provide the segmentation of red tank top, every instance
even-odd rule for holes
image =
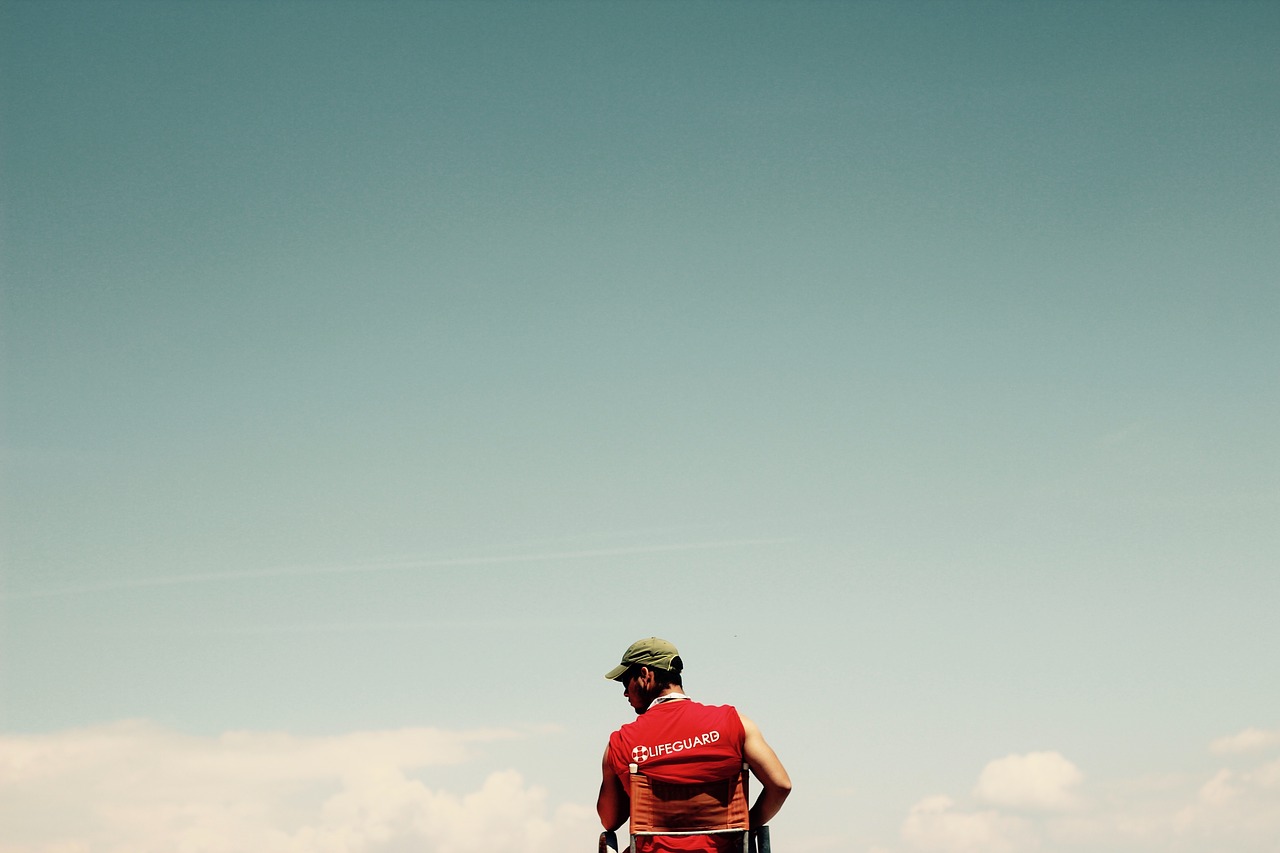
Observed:
[[[695,784],[724,779],[741,772],[745,734],[738,711],[732,706],[708,706],[689,700],[676,700],[653,705],[633,722],[625,725],[611,735],[608,750],[610,766],[620,779],[625,791],[629,786],[629,764],[635,762],[645,775],[666,782]],[[637,838],[637,853],[697,853],[732,849],[736,836],[659,836]]]

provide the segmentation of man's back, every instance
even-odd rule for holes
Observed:
[[[610,737],[609,752],[611,765],[625,786],[627,780],[629,763],[635,763],[646,776],[668,782],[695,784],[728,778],[741,772],[745,733],[737,710],[731,706],[709,706],[683,698],[657,703],[634,721],[623,726]]]

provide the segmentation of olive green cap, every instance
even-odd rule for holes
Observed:
[[[635,641],[626,651],[619,665],[611,670],[604,676],[608,680],[619,680],[633,666],[646,666],[657,669],[679,672],[682,668],[682,663],[678,658],[679,653],[675,646],[668,641],[655,637]]]

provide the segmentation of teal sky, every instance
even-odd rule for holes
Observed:
[[[509,732],[450,765],[401,768],[435,796],[465,797],[508,769],[545,796],[548,853],[591,843],[600,750],[630,709],[602,675],[633,639],[657,633],[680,645],[694,697],[737,704],[760,724],[798,784],[774,831],[793,851],[1264,851],[1280,831],[1280,619],[1280,7],[1272,3],[3,2],[0,20],[0,740],[17,750],[126,724],[210,744],[232,731],[324,740],[418,728]],[[1,853],[36,853],[73,840],[89,850],[171,850],[176,823],[123,830],[40,818],[61,805],[15,772],[0,778],[0,822],[24,819]],[[1062,797],[1020,801],[991,780],[1029,772]],[[414,850],[471,853],[421,827]],[[243,849],[273,850],[247,828]]]

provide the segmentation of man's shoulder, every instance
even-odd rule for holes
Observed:
[[[612,733],[611,740],[624,740],[630,736],[643,735],[646,731],[677,723],[678,719],[688,720],[711,717],[729,717],[736,721],[741,717],[735,705],[711,705],[688,699],[664,703],[651,709],[630,722],[624,724]]]
[[[706,714],[720,713],[737,715],[739,713],[735,705],[727,704],[711,704],[703,703],[692,700],[673,704],[692,706],[690,710],[695,709],[699,712]]]
[[[672,707],[686,707],[713,710],[722,709],[735,710],[735,706],[728,704],[714,704],[702,702],[691,698],[686,698],[681,700],[664,703]]]

